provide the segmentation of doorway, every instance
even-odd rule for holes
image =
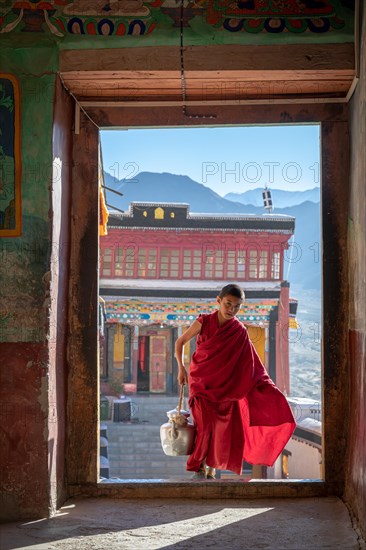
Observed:
[[[138,362],[137,385],[137,392],[150,392],[150,340],[149,336],[138,336]]]
[[[286,106],[287,117],[294,121],[322,121],[322,147],[326,160],[323,164],[323,179],[322,210],[327,216],[327,224],[323,225],[324,277],[328,284],[324,286],[323,311],[324,346],[323,351],[323,375],[325,391],[324,403],[326,420],[325,431],[328,435],[326,439],[327,448],[325,474],[326,481],[337,485],[341,484],[342,475],[341,468],[342,460],[337,461],[333,460],[335,455],[340,456],[339,439],[332,436],[332,426],[337,425],[342,428],[344,419],[341,413],[344,409],[344,396],[334,389],[346,384],[346,372],[343,367],[343,363],[334,359],[344,356],[345,343],[341,341],[334,342],[333,333],[345,334],[344,319],[340,313],[346,307],[345,270],[347,265],[346,252],[339,244],[341,238],[345,238],[345,228],[344,205],[347,201],[347,191],[341,184],[347,180],[348,152],[347,116],[341,107],[315,105],[304,109],[293,106]],[[97,479],[97,469],[89,468],[96,442],[89,446],[84,444],[84,449],[80,449],[78,434],[82,433],[78,427],[78,414],[74,414],[71,433],[75,434],[69,441],[69,452],[71,456],[78,452],[77,466],[70,469],[70,482],[85,480],[85,472],[89,471],[91,481]],[[218,111],[218,120],[228,123],[234,120],[241,122],[282,122],[283,110],[276,105],[268,109],[255,112],[244,107],[239,111],[225,107]],[[80,347],[81,341],[90,339],[84,329],[74,334],[78,334],[78,342],[71,340],[70,344],[82,360],[78,363],[79,377],[81,372],[86,372],[85,381],[94,377],[83,359],[87,348]],[[77,141],[83,146],[75,147],[82,158],[82,151],[85,147],[85,137],[93,134],[93,129],[84,116],[81,121],[83,129]],[[177,108],[169,110],[169,122],[181,124],[186,122]],[[76,250],[74,268],[85,255],[86,263],[91,262],[90,248],[84,249],[89,255]],[[137,125],[136,113],[125,111],[124,123]],[[99,118],[101,111],[90,111],[97,121],[108,120],[118,125],[117,118],[113,116]],[[77,232],[76,242],[86,233],[78,228],[78,220],[74,220],[72,230]],[[92,388],[93,384],[88,383],[82,399],[87,403],[90,398],[88,387]],[[145,121],[149,120],[149,112],[142,109],[139,114]],[[90,182],[97,182],[96,171],[90,170]],[[80,302],[82,311],[83,298],[74,293],[76,298],[74,303]],[[90,204],[95,204],[98,194],[92,199],[92,189],[90,189]],[[80,169],[82,162],[77,167],[82,182],[85,176]],[[78,409],[71,399],[70,412]],[[83,219],[82,227],[89,223],[90,216]],[[333,299],[335,292],[339,298],[336,305]],[[160,121],[164,122],[164,112],[162,108]],[[84,295],[89,284],[83,286]],[[337,120],[337,124],[332,123],[333,118]],[[70,445],[74,439],[76,445]],[[87,455],[85,451],[90,447]]]
[[[140,402],[142,393],[147,400],[154,395],[170,395],[176,375],[170,345],[173,330],[184,332],[200,313],[213,312],[216,307],[215,298],[225,284],[234,281],[242,286],[247,298],[238,319],[248,328],[249,336],[271,378],[287,397],[301,427],[309,417],[313,427],[302,431],[302,437],[292,441],[294,448],[285,458],[289,464],[288,477],[321,479],[322,444],[321,425],[321,360],[320,337],[313,341],[313,326],[321,333],[321,273],[319,261],[313,262],[313,250],[320,247],[320,160],[319,125],[291,125],[176,128],[130,128],[123,131],[105,131],[101,133],[104,163],[105,196],[109,209],[108,235],[101,237],[100,291],[107,304],[107,322],[112,325],[121,321],[133,325],[136,341],[135,390],[129,397]],[[280,459],[277,466],[260,470],[265,478],[283,478]],[[307,456],[311,467],[294,468],[296,451]],[[199,147],[200,142],[209,145],[213,160],[208,162]],[[185,365],[189,365],[194,346],[193,341],[185,346]],[[141,406],[138,421],[149,422],[143,416]],[[263,192],[271,201],[263,203]],[[244,151],[241,143],[248,143]]]

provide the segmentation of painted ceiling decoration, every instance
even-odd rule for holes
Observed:
[[[180,20],[181,2],[184,1],[184,27],[191,32],[193,36],[211,35],[214,40],[217,35],[243,34],[252,35],[300,35],[304,33],[315,35],[350,33],[352,24],[349,7],[351,3],[344,0],[147,0],[94,0],[90,2],[83,0],[62,0],[44,1],[40,0],[14,1],[4,0],[0,8],[0,33],[20,32],[27,33],[49,33],[60,38],[66,35],[95,36],[141,36],[162,31],[180,29]]]

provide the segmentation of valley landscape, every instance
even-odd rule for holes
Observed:
[[[294,284],[290,287],[291,291],[291,297],[296,298],[298,302],[297,320],[299,325],[299,330],[290,329],[290,395],[293,397],[304,397],[311,398],[317,401],[321,402],[321,292],[316,289],[305,289],[299,285]]]

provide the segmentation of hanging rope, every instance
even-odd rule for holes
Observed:
[[[184,42],[183,38],[184,16],[184,1],[186,0],[181,0],[180,19],[180,51],[181,73],[181,77],[182,99],[183,104],[182,107],[182,111],[184,116],[191,119],[217,119],[216,115],[193,115],[187,113],[187,108],[185,104],[186,100],[186,83],[185,78],[184,55]]]

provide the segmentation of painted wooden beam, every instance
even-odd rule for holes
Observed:
[[[186,101],[236,101],[268,98],[274,100],[285,98],[298,99],[305,97],[346,98],[355,75],[353,44],[348,44],[265,46],[211,46],[186,48],[184,55]],[[125,52],[110,50],[99,50],[98,55],[88,50],[61,52],[60,72],[66,87],[80,100],[92,99],[144,101],[151,99],[162,101],[173,101],[182,98],[182,84],[179,48],[163,48],[156,47],[130,49]]]

